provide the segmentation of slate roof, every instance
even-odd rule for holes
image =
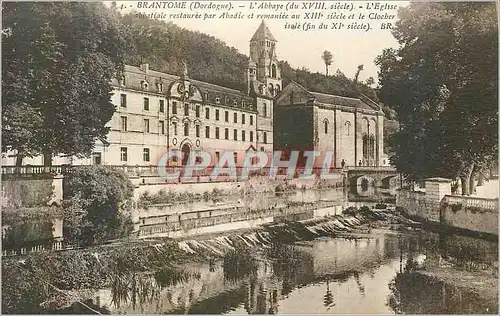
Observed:
[[[292,80],[289,84],[290,85],[292,84],[298,87],[303,91],[310,97],[309,101],[316,102],[333,105],[337,105],[355,108],[362,109],[377,110],[381,110],[378,104],[361,93],[360,98],[353,98],[341,96],[322,93],[318,92],[310,91],[298,83]]]
[[[141,81],[146,80],[149,85],[149,89],[146,91],[159,93],[167,95],[169,87],[176,81],[181,80],[180,76],[169,74],[148,69],[147,73],[139,67],[130,65],[125,65],[125,87],[129,89],[142,90]],[[245,102],[245,108],[253,108],[253,99],[240,91],[225,87],[193,79],[189,79],[191,83],[199,89],[205,100],[205,94],[208,93],[208,99],[204,101],[211,103],[217,103],[215,98],[219,98],[221,105],[234,106],[234,102],[236,99],[237,107],[241,107],[242,101],[243,99]],[[163,86],[163,92],[158,92],[156,85],[160,81]],[[112,83],[117,86],[119,85],[117,80],[113,78]]]
[[[331,95],[317,92],[313,92],[309,91],[309,93],[313,95],[318,102],[330,104],[343,106],[364,109],[368,109],[373,110],[373,107],[364,102],[360,99],[356,98],[352,98],[335,95]]]
[[[256,31],[251,39],[251,41],[256,41],[266,39],[266,40],[270,40],[276,42],[278,42],[277,41],[270,31],[266,24],[264,20],[263,19],[259,27]]]

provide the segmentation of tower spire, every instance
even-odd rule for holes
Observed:
[[[262,20],[260,25],[258,29],[256,31],[251,39],[251,42],[261,40],[267,40],[275,42],[277,42],[275,38],[270,31],[265,22],[265,20]]]

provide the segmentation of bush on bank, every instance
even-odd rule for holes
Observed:
[[[76,169],[65,178],[65,187],[66,201],[64,207],[65,239],[72,243],[79,245],[90,245],[102,243],[107,240],[119,238],[129,235],[133,229],[131,217],[133,186],[124,171],[102,166],[89,166]]]
[[[113,295],[128,290],[128,287],[120,287],[118,280],[125,282],[139,276],[154,273],[153,277],[162,276],[157,280],[163,283],[173,282],[185,274],[182,270],[176,267],[175,263],[182,259],[182,253],[175,244],[162,245],[158,247],[141,243],[136,244],[125,244],[110,246],[101,246],[80,250],[61,252],[47,252],[35,253],[27,256],[23,262],[13,258],[3,260],[2,267],[2,313],[7,314],[30,314],[51,313],[69,306],[78,300],[87,299],[78,294],[108,287],[112,289]],[[56,288],[64,292],[62,295]]]

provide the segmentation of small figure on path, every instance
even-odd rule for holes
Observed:
[[[346,160],[342,159],[341,164],[342,169],[344,169],[345,165],[345,161]]]

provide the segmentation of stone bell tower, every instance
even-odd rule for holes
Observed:
[[[255,75],[255,79],[265,85],[271,96],[276,96],[278,92],[282,90],[282,81],[276,53],[276,45],[277,41],[263,20],[250,41],[250,59],[248,72]]]

